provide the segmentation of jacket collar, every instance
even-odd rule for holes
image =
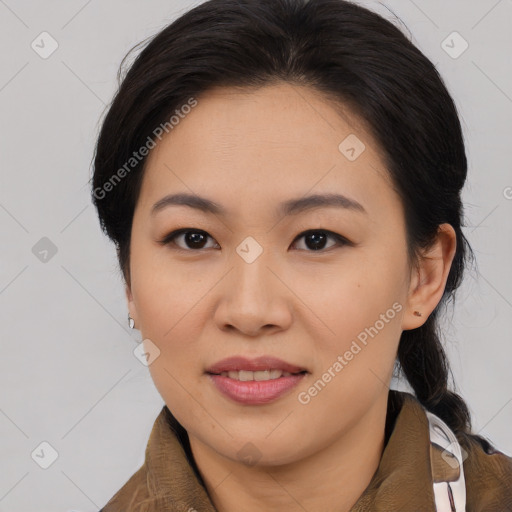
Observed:
[[[423,510],[435,510],[430,463],[428,421],[421,405],[412,394],[391,390],[388,402],[388,413],[386,421],[386,442],[380,463],[367,488],[352,508],[350,512],[361,512],[370,510],[377,512]],[[126,507],[135,495],[146,504],[151,503],[151,511],[171,511],[196,510],[200,512],[216,512],[207,493],[190,451],[187,433],[164,405],[154,424],[146,450],[145,463],[140,469],[109,503],[117,497],[116,503],[123,504],[123,510],[139,510]],[[107,504],[103,512],[110,512]]]
[[[428,420],[422,405],[411,393],[389,390],[387,421],[394,421],[394,426],[383,451],[379,465],[366,489],[352,508],[350,512],[376,512],[403,511],[436,510],[430,459],[430,440]]]
[[[438,469],[443,462],[431,454],[428,420],[422,405],[413,394],[391,390],[389,394],[385,434],[385,445],[379,465],[366,489],[351,509],[351,512],[435,511],[432,471]],[[154,423],[146,450],[145,462],[115,495],[100,512],[217,512],[209,498],[191,453],[187,433],[164,405]],[[468,504],[473,512],[482,512],[490,510],[512,510],[512,458],[497,450],[481,438],[471,435],[464,435],[466,447],[470,452],[464,463]]]
[[[379,465],[366,489],[352,508],[350,512],[378,512],[422,510],[435,510],[429,451],[430,449],[428,420],[419,401],[409,393],[391,390],[389,395],[385,445]],[[200,512],[217,512],[207,493],[192,456],[186,432],[173,416],[165,404],[154,423],[146,449],[144,464],[128,481],[100,512],[140,512],[173,512],[193,510]]]

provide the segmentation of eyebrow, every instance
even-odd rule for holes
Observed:
[[[289,200],[279,203],[276,214],[283,216],[296,215],[311,209],[333,207],[345,209],[366,214],[367,212],[361,203],[344,195],[338,194],[316,194]],[[196,195],[184,193],[167,195],[155,203],[151,210],[151,216],[167,207],[172,206],[185,206],[205,212],[217,215],[224,216],[228,214],[227,210],[219,204],[207,198]]]

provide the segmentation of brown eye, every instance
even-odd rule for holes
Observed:
[[[190,251],[197,251],[210,248],[219,248],[218,243],[206,232],[201,230],[190,228],[183,228],[172,232],[159,242],[163,245],[175,245],[179,250]],[[297,241],[303,237],[305,248],[299,248],[308,252],[321,252],[336,246],[352,245],[350,241],[338,234],[327,230],[309,230],[298,236],[295,240],[293,245],[297,245]],[[215,242],[213,246],[207,247],[208,238]],[[329,245],[327,245],[330,238],[333,242]],[[178,244],[177,240],[181,240]]]
[[[209,237],[213,240],[205,231],[188,228],[183,228],[175,231],[166,236],[161,242],[164,245],[173,244],[178,246],[178,248],[185,250],[200,250],[206,248],[206,243]],[[181,245],[175,241],[181,237],[182,243]]]
[[[304,244],[307,251],[321,251],[337,245],[348,245],[351,243],[340,235],[326,230],[310,230],[299,235],[296,239],[304,238]],[[326,247],[326,244],[329,238],[335,242]]]

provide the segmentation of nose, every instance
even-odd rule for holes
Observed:
[[[226,331],[237,331],[251,337],[285,330],[290,326],[292,319],[292,306],[291,302],[293,295],[279,271],[266,255],[265,251],[256,260],[249,263],[237,255],[232,259],[233,267],[222,281],[220,289],[220,298],[215,313],[215,321],[219,329]]]

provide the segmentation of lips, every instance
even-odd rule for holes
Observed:
[[[247,405],[262,405],[269,404],[288,394],[309,373],[306,369],[271,356],[263,356],[253,359],[237,356],[224,359],[209,367],[206,371],[208,378],[222,395],[237,403]]]
[[[219,361],[213,365],[206,369],[206,373],[217,375],[219,375],[224,372],[247,371],[253,372],[269,370],[280,370],[292,374],[307,372],[305,368],[292,364],[271,356],[261,356],[257,358],[250,359],[240,356],[234,356]]]

